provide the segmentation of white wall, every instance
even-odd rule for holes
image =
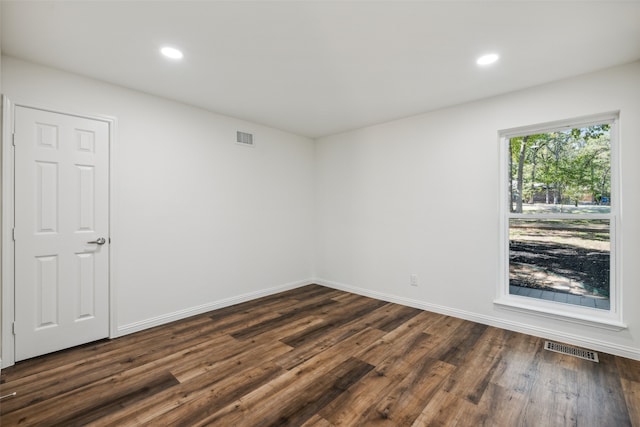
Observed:
[[[3,296],[1,290],[2,288],[0,279],[0,370],[2,365],[2,322],[3,314],[2,316]],[[2,83],[2,48],[1,50],[2,42],[2,31],[0,31],[0,94],[4,93],[3,92]],[[2,130],[2,114],[0,114],[0,153],[2,152],[2,137],[3,139],[1,128]],[[3,259],[2,248],[0,243],[0,259],[1,260]],[[2,277],[2,262],[0,261],[0,278]],[[2,4],[0,1],[0,21],[2,14]],[[0,187],[0,200],[2,200],[2,189],[1,184]],[[0,229],[0,242],[3,237],[1,227]],[[2,154],[0,154],[0,164],[2,160]],[[2,214],[0,209],[0,219]],[[0,184],[2,180],[0,175]],[[2,108],[0,105],[0,111]]]
[[[640,61],[632,64],[547,85],[321,139],[316,142],[317,240],[316,273],[320,283],[456,315],[486,323],[539,335],[555,334],[569,341],[640,359],[640,214],[640,120]],[[622,278],[624,294],[623,313],[629,329],[617,332],[506,311],[493,304],[500,276],[499,235],[499,157],[498,130],[606,112],[620,110],[620,125],[622,160]],[[419,287],[408,286],[410,273],[419,274]]]
[[[121,334],[245,298],[301,284],[312,275],[314,145],[312,140],[270,128],[223,116],[185,105],[7,57],[2,58],[2,85],[4,93],[13,101],[70,112],[111,116],[117,118],[117,134],[113,162],[112,269],[117,298],[117,326]],[[249,148],[235,143],[236,130],[254,133],[255,147]]]

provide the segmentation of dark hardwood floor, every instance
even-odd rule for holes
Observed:
[[[110,341],[99,342],[21,362],[1,372],[0,396],[16,391],[17,395],[0,401],[0,422],[1,426],[27,425],[166,426],[267,426],[271,425],[314,426],[347,425],[432,426],[640,426],[640,362],[600,353],[600,364],[543,350],[544,340],[475,323],[313,285],[215,311]]]

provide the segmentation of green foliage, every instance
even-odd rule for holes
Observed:
[[[512,193],[512,202],[517,202],[520,196],[524,202],[542,202],[558,204],[577,204],[580,200],[595,203],[602,203],[603,198],[610,199],[611,184],[610,173],[610,126],[606,124],[510,138],[510,162]],[[522,171],[519,176],[518,169]]]

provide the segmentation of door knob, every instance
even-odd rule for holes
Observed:
[[[106,242],[105,238],[101,237],[94,241],[92,241],[86,242],[89,244],[93,244],[104,245]]]

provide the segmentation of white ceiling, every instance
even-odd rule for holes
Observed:
[[[5,54],[55,67],[310,137],[323,136],[512,91],[640,59],[640,1],[470,1],[255,1],[158,1],[2,1],[2,50]],[[157,52],[165,43],[182,49],[185,56],[180,63],[165,60]],[[491,67],[481,68],[474,63],[479,54],[497,51],[502,59]]]

